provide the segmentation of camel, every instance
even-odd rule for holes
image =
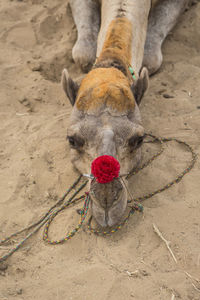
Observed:
[[[78,33],[78,37],[72,52],[74,61],[83,71],[88,72],[83,79],[80,84],[73,80],[65,68],[62,74],[62,86],[73,107],[67,135],[71,151],[71,162],[81,174],[91,174],[91,162],[99,156],[108,155],[115,157],[120,162],[120,174],[127,174],[139,164],[141,157],[141,149],[145,133],[140,114],[139,105],[149,83],[149,76],[159,69],[162,63],[162,53],[161,49],[163,42],[176,23],[180,15],[191,1],[187,0],[160,0],[152,4],[150,0],[70,0],[71,9]],[[108,183],[102,184],[94,180],[90,180],[91,212],[100,227],[113,226],[119,223],[122,219],[127,206],[127,191],[123,180],[119,177]]]

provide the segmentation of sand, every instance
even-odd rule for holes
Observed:
[[[88,232],[85,226],[71,241],[62,245],[52,246],[45,244],[42,239],[42,229],[0,267],[0,300],[24,299],[53,300],[67,299],[96,300],[147,299],[151,300],[166,299],[185,299],[200,300],[200,283],[190,278],[188,274],[200,279],[200,183],[199,159],[194,168],[181,182],[170,189],[144,202],[144,215],[135,213],[124,227],[112,236],[98,237]],[[0,152],[0,237],[2,238],[37,220],[65,191],[77,176],[70,163],[69,148],[65,139],[71,107],[60,86],[60,75],[63,67],[67,67],[73,77],[82,74],[73,63],[71,51],[76,38],[76,29],[66,0],[30,0],[18,1],[0,0],[0,131],[1,135]],[[183,14],[180,21],[163,46],[164,62],[159,72],[151,78],[149,90],[142,101],[141,110],[146,130],[160,136],[179,138],[187,142],[199,153],[200,117],[200,2]],[[150,166],[130,180],[131,193],[136,197],[155,190],[174,178],[189,163],[190,155],[184,147],[171,143],[166,148],[166,152]],[[73,207],[59,215],[50,230],[51,237],[56,239],[61,237],[78,222],[77,207]],[[164,244],[152,229],[154,222],[167,240],[171,241],[171,247],[178,261],[177,265]],[[151,152],[156,150],[157,146],[150,146],[143,149],[143,160],[147,159]],[[5,253],[4,246],[0,246],[0,254]],[[172,97],[167,99],[165,93]]]

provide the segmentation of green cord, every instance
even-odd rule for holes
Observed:
[[[129,70],[134,80],[136,80],[136,77],[133,69],[130,65],[129,68]]]

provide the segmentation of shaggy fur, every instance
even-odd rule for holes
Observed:
[[[109,58],[112,57],[118,58],[126,64],[131,64],[132,50],[131,52],[132,42],[132,25],[130,21],[125,17],[118,17],[111,22],[108,29],[105,41],[103,47],[102,51],[97,61],[100,62]]]

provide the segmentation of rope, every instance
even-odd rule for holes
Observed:
[[[53,241],[48,238],[48,232],[50,224],[59,212],[66,208],[66,206],[64,205],[54,213],[51,216],[47,222],[44,229],[43,240],[48,243],[54,245],[63,243],[68,240],[75,235],[82,226],[83,222],[84,222],[87,215],[90,200],[89,193],[86,193],[86,195],[83,208],[81,214],[80,221],[79,219],[79,224],[63,238],[59,240],[53,240]]]
[[[88,229],[93,233],[97,235],[109,235],[116,232],[120,229],[121,229],[124,224],[126,224],[130,216],[134,214],[135,210],[140,211],[138,212],[143,212],[143,206],[140,204],[138,204],[134,203],[134,204],[131,208],[128,214],[125,218],[118,226],[113,229],[107,231],[97,230],[91,227],[92,215],[90,218],[87,225]]]
[[[88,180],[82,183],[78,189],[77,187],[80,182],[82,178],[81,174],[76,181],[72,185],[61,198],[58,202],[57,202],[36,222],[26,227],[21,230],[14,233],[0,241],[0,245],[4,244],[10,240],[14,237],[24,232],[34,228],[34,230],[26,235],[26,237],[20,241],[17,245],[6,254],[0,257],[0,262],[4,261],[20,248],[25,242],[45,224],[46,224],[44,229],[43,240],[48,243],[54,245],[63,243],[68,240],[76,234],[82,226],[86,218],[88,212],[90,200],[89,192],[84,195],[80,196],[79,198],[75,198],[80,191],[86,186]],[[191,153],[192,157],[188,165],[176,178],[165,185],[163,187],[143,196],[135,198],[132,198],[130,202],[132,205],[128,214],[122,222],[115,228],[108,231],[103,231],[94,229],[91,225],[92,218],[91,216],[88,222],[88,229],[92,232],[98,235],[106,235],[111,234],[119,230],[128,220],[131,215],[136,211],[142,212],[143,208],[141,204],[138,203],[150,198],[157,194],[162,192],[168,189],[175,184],[181,181],[181,180],[193,167],[197,159],[197,155],[196,154],[190,145],[185,142],[179,140],[175,138],[159,138],[151,134],[145,134],[153,139],[150,143],[157,142],[161,145],[159,151],[155,154],[141,166],[141,167],[131,171],[127,174],[121,176],[127,179],[131,176],[136,174],[143,169],[152,163],[164,150],[164,143],[168,142],[173,141],[185,146]],[[59,213],[60,212],[69,206],[76,203],[83,199],[85,199],[79,222],[77,226],[71,231],[65,235],[65,237],[59,240],[50,240],[48,236],[48,232],[50,224]],[[65,202],[64,201],[71,191],[75,189],[77,188],[70,198]]]
[[[20,248],[23,244],[47,222],[57,211],[58,214],[58,210],[60,211],[61,209],[54,211],[54,209],[63,203],[66,197],[77,185],[80,181],[82,177],[82,175],[80,175],[76,181],[73,184],[66,192],[60,200],[48,210],[49,211],[36,222],[26,227],[21,230],[16,232],[5,238],[1,240],[0,241],[0,245],[4,244],[19,234],[29,230],[34,227],[36,227],[33,231],[26,235],[26,237],[20,241],[17,245],[6,254],[1,257],[0,258],[0,262],[4,261]],[[86,180],[73,194],[63,205],[62,208],[63,209],[72,204],[84,198],[86,196],[83,196],[83,195],[78,198],[74,199],[77,194],[86,186],[87,182]]]
[[[117,226],[116,228],[109,231],[104,231],[96,230],[91,227],[92,215],[90,218],[88,224],[88,229],[92,232],[98,235],[107,235],[115,232],[119,230],[128,221],[129,217],[133,214],[135,210],[138,210],[139,212],[143,212],[143,208],[142,205],[137,203],[151,198],[155,195],[160,193],[168,189],[174,185],[175,184],[181,181],[181,180],[193,167],[197,159],[197,155],[196,154],[190,145],[183,141],[181,141],[175,138],[159,138],[151,134],[146,134],[146,136],[150,136],[154,139],[153,142],[155,141],[159,142],[161,146],[160,150],[147,161],[139,168],[135,170],[130,171],[127,175],[123,175],[127,179],[136,174],[140,171],[146,167],[156,159],[164,150],[163,143],[174,141],[185,146],[191,152],[192,156],[191,160],[189,163],[188,167],[183,170],[176,178],[165,185],[163,187],[156,190],[146,195],[140,197],[134,198],[133,199],[131,195],[131,201],[128,203],[133,203],[129,212],[122,223]],[[129,191],[126,185],[125,186],[129,193]]]

